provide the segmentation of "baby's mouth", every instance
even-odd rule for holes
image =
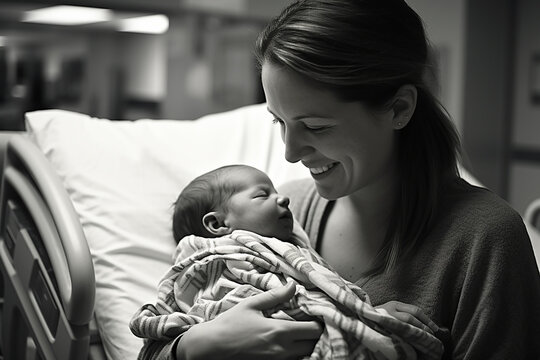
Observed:
[[[280,218],[285,218],[289,219],[287,218],[292,218],[292,214],[289,212],[287,212],[280,216]]]
[[[286,211],[285,213],[280,216],[279,215],[279,219],[290,220],[293,218],[292,213],[290,211]]]

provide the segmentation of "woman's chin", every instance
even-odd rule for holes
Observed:
[[[315,184],[318,194],[322,197],[330,201],[336,200],[341,197],[344,196],[343,191],[343,187],[338,185],[335,185],[325,184],[315,181]]]

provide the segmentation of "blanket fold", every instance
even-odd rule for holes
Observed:
[[[172,340],[197,323],[211,320],[246,298],[282,285],[289,281],[294,281],[296,285],[296,294],[290,302],[264,314],[276,318],[295,320],[318,320],[324,324],[324,331],[308,360],[323,359],[440,359],[443,352],[442,343],[432,334],[396,319],[370,305],[369,296],[358,286],[343,279],[311,248],[281,241],[277,239],[260,236],[252,232],[237,230],[230,235],[211,239],[194,236],[188,236],[181,240],[177,248],[175,263],[161,281],[158,287],[158,299],[155,305],[147,304],[140,308],[130,322],[131,331],[137,336],[148,339]]]

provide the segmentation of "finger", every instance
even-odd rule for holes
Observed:
[[[438,326],[417,306],[399,302],[395,302],[396,310],[409,313],[410,314],[417,319],[422,322],[425,326],[429,327],[432,332],[435,332],[439,330]]]
[[[432,333],[433,331],[426,325],[412,315],[408,313],[402,312],[398,312],[394,314],[395,318],[425,331]]]
[[[318,339],[321,335],[323,331],[323,326],[319,323],[315,321],[300,321],[280,320],[276,319],[276,321],[282,321],[288,337],[293,340],[297,341],[306,340],[314,340]]]
[[[244,305],[249,306],[257,310],[264,310],[269,309],[283,303],[287,302],[294,296],[296,291],[296,287],[294,283],[290,282],[285,285],[281,287],[275,288],[253,296],[249,298],[244,301]]]

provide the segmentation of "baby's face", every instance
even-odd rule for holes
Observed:
[[[228,212],[225,218],[225,224],[233,230],[239,229],[251,231],[267,237],[274,237],[285,241],[289,239],[292,233],[293,223],[293,219],[292,214],[288,208],[289,202],[288,198],[277,193],[271,181],[265,173],[253,168],[244,168],[227,175],[230,181],[238,185],[238,191],[229,199],[228,206]]]

